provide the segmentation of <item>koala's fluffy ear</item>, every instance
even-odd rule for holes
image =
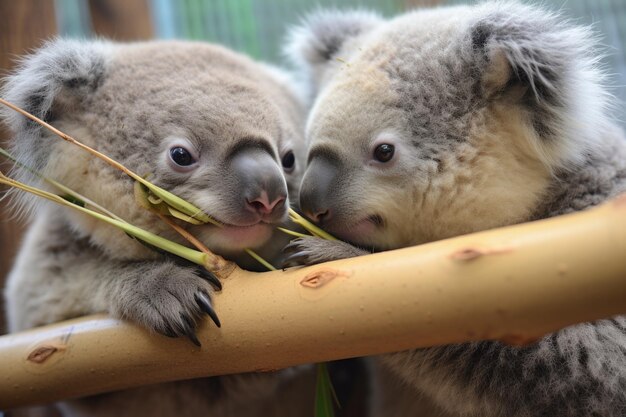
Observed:
[[[531,124],[537,136],[545,141],[560,138],[582,137],[572,130],[584,124],[595,127],[598,120],[605,120],[607,97],[602,85],[604,77],[597,65],[595,38],[588,28],[573,25],[561,16],[533,7],[511,2],[490,2],[485,4],[471,28],[468,37],[478,72],[482,77],[482,92],[489,100],[501,97],[511,97],[527,108]],[[566,144],[559,152],[563,154],[581,153],[583,144],[577,144],[573,138],[571,143]]]
[[[349,11],[343,12],[335,10],[321,10],[306,17],[301,25],[289,30],[287,46],[284,53],[298,65],[303,67],[309,73],[310,81],[316,90],[319,85],[326,65],[335,59],[349,40],[369,31],[382,22],[382,18],[373,12],[363,11]]]
[[[32,114],[50,123],[67,112],[79,111],[87,96],[95,91],[101,83],[105,75],[111,44],[103,41],[84,41],[56,39],[48,42],[32,54],[23,58],[12,75],[5,78],[0,94],[5,99]],[[0,112],[15,138],[12,142],[12,153],[22,162],[35,169],[42,169],[45,165],[50,149],[44,141],[45,135],[39,125],[9,109],[3,108]]]

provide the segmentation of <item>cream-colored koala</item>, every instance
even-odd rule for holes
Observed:
[[[417,10],[387,21],[371,13],[322,12],[312,16],[292,34],[291,52],[302,65],[316,99],[307,123],[308,161],[300,192],[301,210],[331,233],[354,245],[305,237],[290,245],[290,262],[313,263],[428,242],[472,232],[583,210],[626,190],[626,138],[609,116],[611,102],[599,64],[594,34],[546,10],[509,1],[492,1],[477,5]],[[537,416],[593,416],[616,417],[626,415],[626,319],[619,317],[562,329],[531,346],[516,348],[489,341],[408,351],[375,359],[385,373],[375,416],[425,415],[424,401],[438,409],[435,415],[524,417]]]

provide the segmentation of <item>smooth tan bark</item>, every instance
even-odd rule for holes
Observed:
[[[276,369],[292,365],[480,339],[494,339],[520,345],[567,325],[626,313],[626,195],[600,207],[581,213],[459,237],[426,245],[297,269],[256,274],[239,270],[223,281],[224,290],[213,299],[223,324],[219,330],[206,321],[199,331],[202,349],[183,339],[169,339],[103,316],[94,316],[0,337],[0,409],[40,403],[165,381],[241,372]]]

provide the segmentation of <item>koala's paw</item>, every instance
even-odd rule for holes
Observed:
[[[196,346],[201,345],[194,331],[199,321],[206,313],[217,326],[221,326],[219,319],[213,308],[210,295],[213,289],[221,290],[221,284],[215,276],[203,268],[196,267],[182,266],[172,262],[153,262],[139,265],[132,265],[132,278],[123,280],[123,288],[118,292],[119,296],[113,300],[114,307],[113,311],[123,318],[133,321],[147,328],[169,337],[187,336]]]
[[[335,241],[327,240],[310,236],[295,239],[286,246],[283,251],[286,255],[283,264],[283,268],[298,265],[311,265],[341,259],[365,255],[371,253],[342,241]]]

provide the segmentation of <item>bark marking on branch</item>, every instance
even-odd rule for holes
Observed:
[[[454,252],[450,256],[451,259],[457,261],[470,261],[487,255],[491,255],[504,254],[512,252],[514,248],[500,248],[488,249],[470,248],[466,248]]]
[[[28,355],[27,360],[34,363],[38,364],[42,364],[45,362],[53,355],[57,352],[62,352],[67,349],[67,345],[61,344],[57,345],[43,345],[36,348]]]
[[[301,285],[305,287],[314,289],[319,288],[339,277],[343,277],[348,278],[351,274],[344,271],[328,269],[322,269],[311,273],[306,275],[300,282]]]

